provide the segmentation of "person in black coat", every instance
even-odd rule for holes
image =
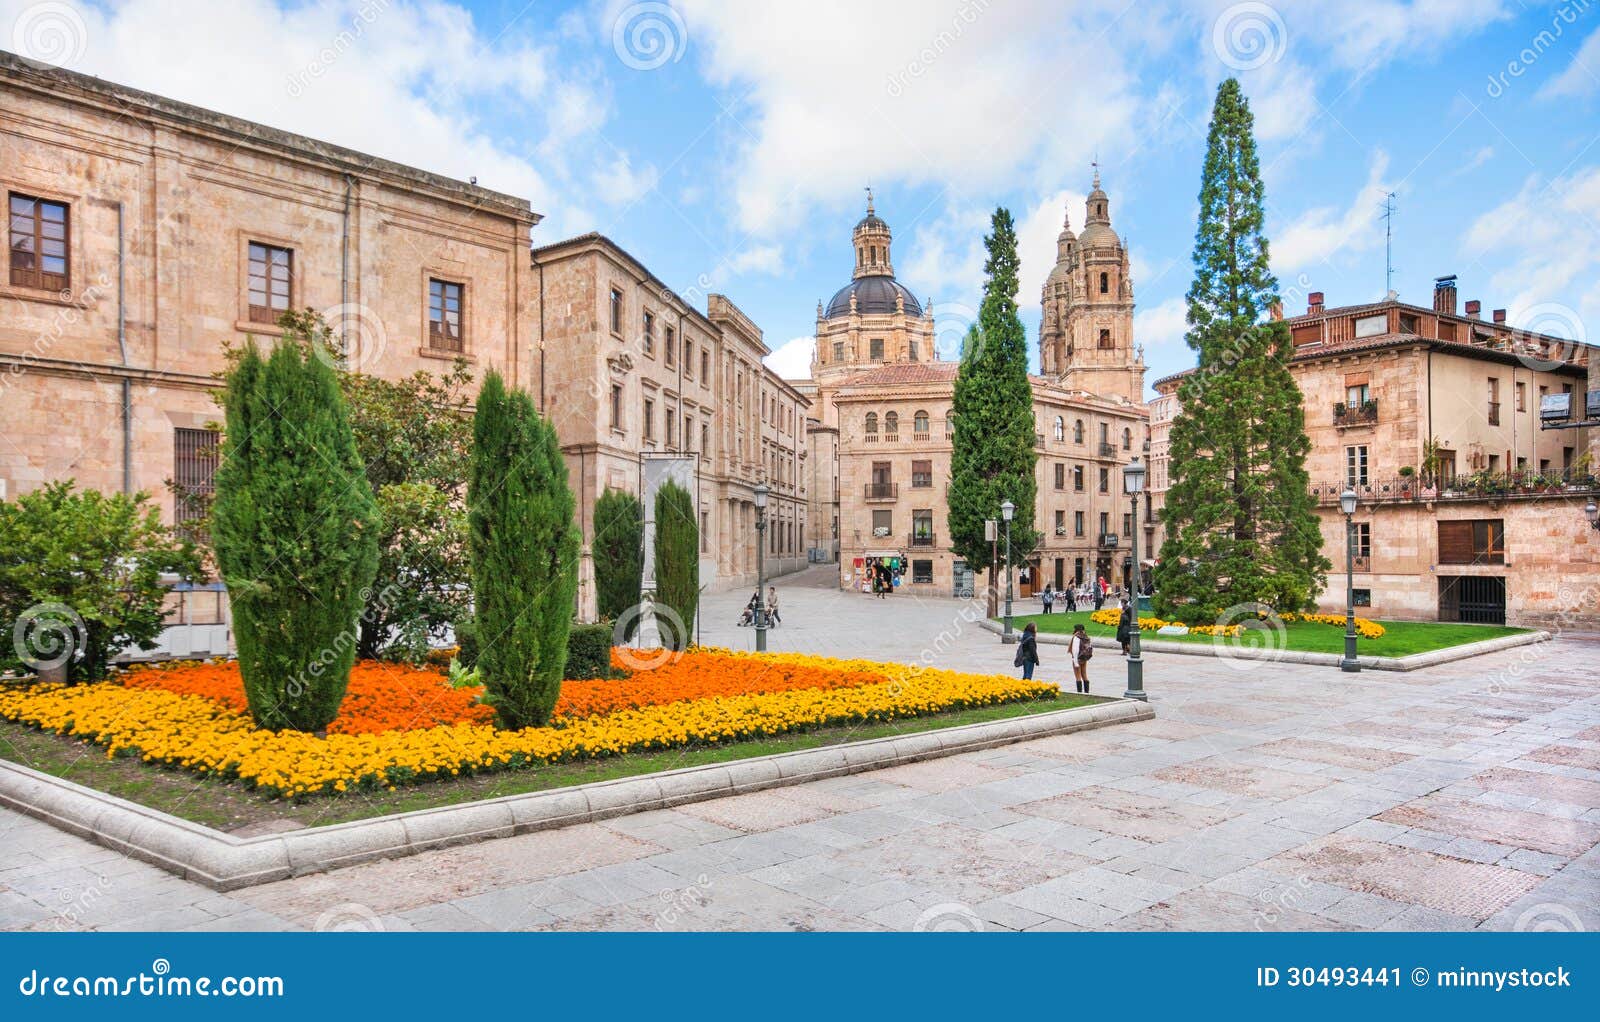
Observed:
[[[1134,625],[1134,613],[1127,598],[1122,598],[1120,606],[1120,615],[1116,631],[1116,638],[1121,646],[1123,655],[1130,655],[1131,636]]]
[[[1032,680],[1034,668],[1040,663],[1037,648],[1037,634],[1036,625],[1030,622],[1023,630],[1017,644],[1017,651],[1014,658],[1014,665],[1022,669],[1022,676],[1024,680]]]

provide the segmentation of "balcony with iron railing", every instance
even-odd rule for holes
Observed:
[[[1107,442],[1101,442],[1099,445],[1099,456],[1102,458],[1114,458],[1118,455],[1114,444]]]
[[[908,536],[908,546],[915,548],[930,548],[936,546],[936,539],[935,534],[931,531],[915,531]]]
[[[1364,573],[1370,571],[1370,555],[1355,555],[1352,559],[1353,571]]]
[[[1478,472],[1439,478],[1428,474],[1403,475],[1354,483],[1343,481],[1326,481],[1311,484],[1311,492],[1320,507],[1338,506],[1341,493],[1348,487],[1354,490],[1361,505],[1410,502],[1532,500],[1547,499],[1555,496],[1590,495],[1600,493],[1600,482],[1590,470],[1563,469],[1540,472],[1529,471],[1504,473]]]
[[[1376,400],[1370,400],[1357,404],[1348,405],[1342,401],[1333,405],[1333,424],[1338,427],[1344,427],[1375,424],[1378,420],[1378,406]]]
[[[890,482],[865,483],[865,500],[870,501],[892,501],[898,499],[898,484]]]

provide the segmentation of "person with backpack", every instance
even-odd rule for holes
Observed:
[[[1014,665],[1022,669],[1022,676],[1024,680],[1032,680],[1034,668],[1040,663],[1037,650],[1037,632],[1036,625],[1031,622],[1025,626],[1017,644],[1018,648],[1014,658]]]
[[[1120,602],[1119,618],[1116,630],[1116,638],[1122,648],[1122,655],[1129,656],[1132,631],[1135,626],[1135,613],[1127,597],[1123,596]]]
[[[1054,599],[1054,594],[1050,588],[1046,587],[1043,591],[1042,596],[1043,613],[1049,615],[1052,611],[1052,607]]]
[[[1088,694],[1090,690],[1087,672],[1087,664],[1093,654],[1092,642],[1083,624],[1076,624],[1069,640],[1068,649],[1072,664],[1076,691],[1081,694]]]

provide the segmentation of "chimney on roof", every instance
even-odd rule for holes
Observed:
[[[1505,324],[1507,317],[1507,310],[1503,308],[1493,310],[1492,317],[1495,324]]]
[[[1270,317],[1271,321],[1282,321],[1284,318],[1284,313],[1282,300],[1274,301],[1270,309]]]
[[[1468,317],[1475,318],[1481,318],[1481,302],[1478,300],[1468,300],[1465,304],[1465,313]]]
[[[1308,295],[1308,314],[1315,314],[1323,312],[1324,308],[1324,293],[1320,291],[1312,292]]]
[[[1433,307],[1436,312],[1454,315],[1457,310],[1457,297],[1456,274],[1436,278],[1435,283],[1433,301]]]

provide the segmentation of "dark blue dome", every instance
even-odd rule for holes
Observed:
[[[836,293],[828,303],[825,314],[826,319],[849,314],[852,292],[856,297],[857,312],[861,314],[882,314],[896,312],[897,298],[904,297],[904,311],[909,315],[922,316],[922,308],[916,297],[893,277],[885,275],[871,275],[854,280]]]

